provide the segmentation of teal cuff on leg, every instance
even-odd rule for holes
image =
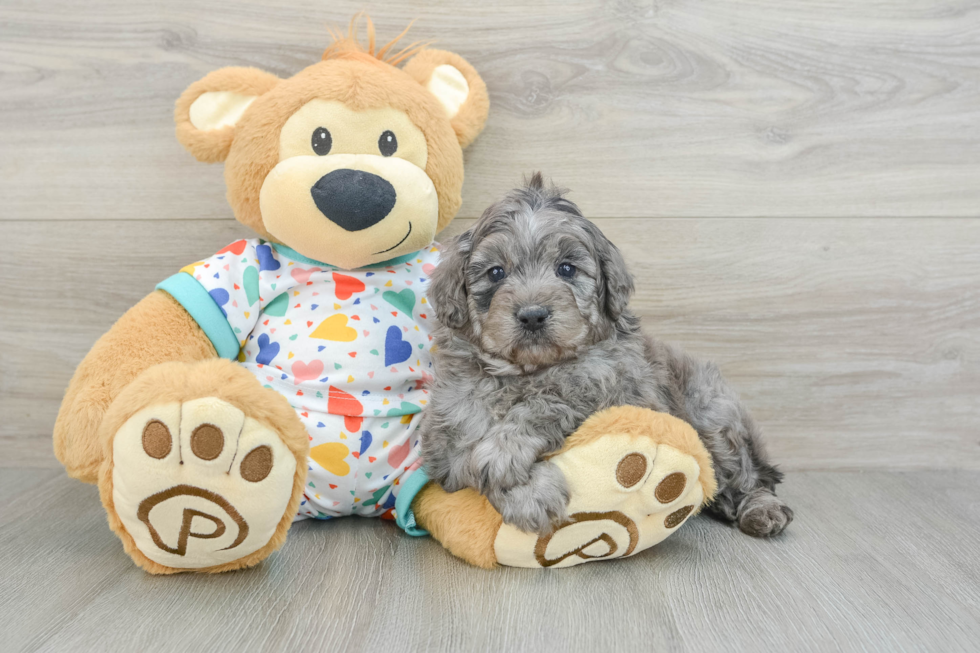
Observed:
[[[419,537],[429,535],[429,532],[417,526],[411,506],[414,499],[430,479],[424,469],[420,467],[411,474],[403,483],[395,503],[395,520],[397,525],[409,535]]]

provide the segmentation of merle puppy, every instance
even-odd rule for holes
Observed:
[[[593,412],[618,405],[635,405],[673,414],[694,426],[711,455],[720,490],[709,510],[753,536],[773,536],[789,525],[794,513],[773,494],[782,474],[769,462],[754,421],[713,364],[696,360],[669,345],[642,335],[638,318],[627,308],[634,282],[618,249],[558,189],[545,187],[540,174],[487,209],[474,227],[449,243],[427,291],[441,324],[434,334],[435,380],[422,424],[422,453],[429,476],[451,492],[470,486],[485,495],[506,521],[528,532],[545,533],[564,518],[569,493],[560,470],[540,457],[562,447],[564,440]]]

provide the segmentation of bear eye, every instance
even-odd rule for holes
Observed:
[[[332,138],[330,133],[326,128],[320,127],[313,132],[311,142],[312,148],[318,156],[323,156],[329,153],[332,146]]]
[[[574,276],[577,270],[575,266],[569,263],[565,262],[559,265],[557,269],[557,274],[562,277],[566,278],[570,278]]]
[[[500,281],[505,278],[506,274],[503,268],[499,266],[495,266],[488,271],[487,275],[491,282],[496,283]]]
[[[380,137],[378,143],[379,150],[384,157],[389,157],[397,151],[398,145],[397,139],[394,133],[387,129]]]

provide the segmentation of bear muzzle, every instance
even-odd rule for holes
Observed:
[[[260,192],[260,209],[264,226],[272,237],[314,261],[349,269],[380,262],[419,250],[432,242],[438,224],[439,208],[438,193],[425,171],[409,161],[392,156],[339,153],[322,156],[295,156],[282,160],[267,174]]]

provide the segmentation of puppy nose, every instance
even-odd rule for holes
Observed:
[[[521,323],[523,328],[529,331],[536,331],[542,328],[551,314],[551,310],[543,306],[535,305],[522,307],[517,313],[517,318]]]
[[[350,169],[339,169],[322,176],[310,190],[316,206],[328,219],[348,231],[359,231],[375,225],[388,215],[396,203],[396,192],[391,183],[379,176],[365,171]]]

